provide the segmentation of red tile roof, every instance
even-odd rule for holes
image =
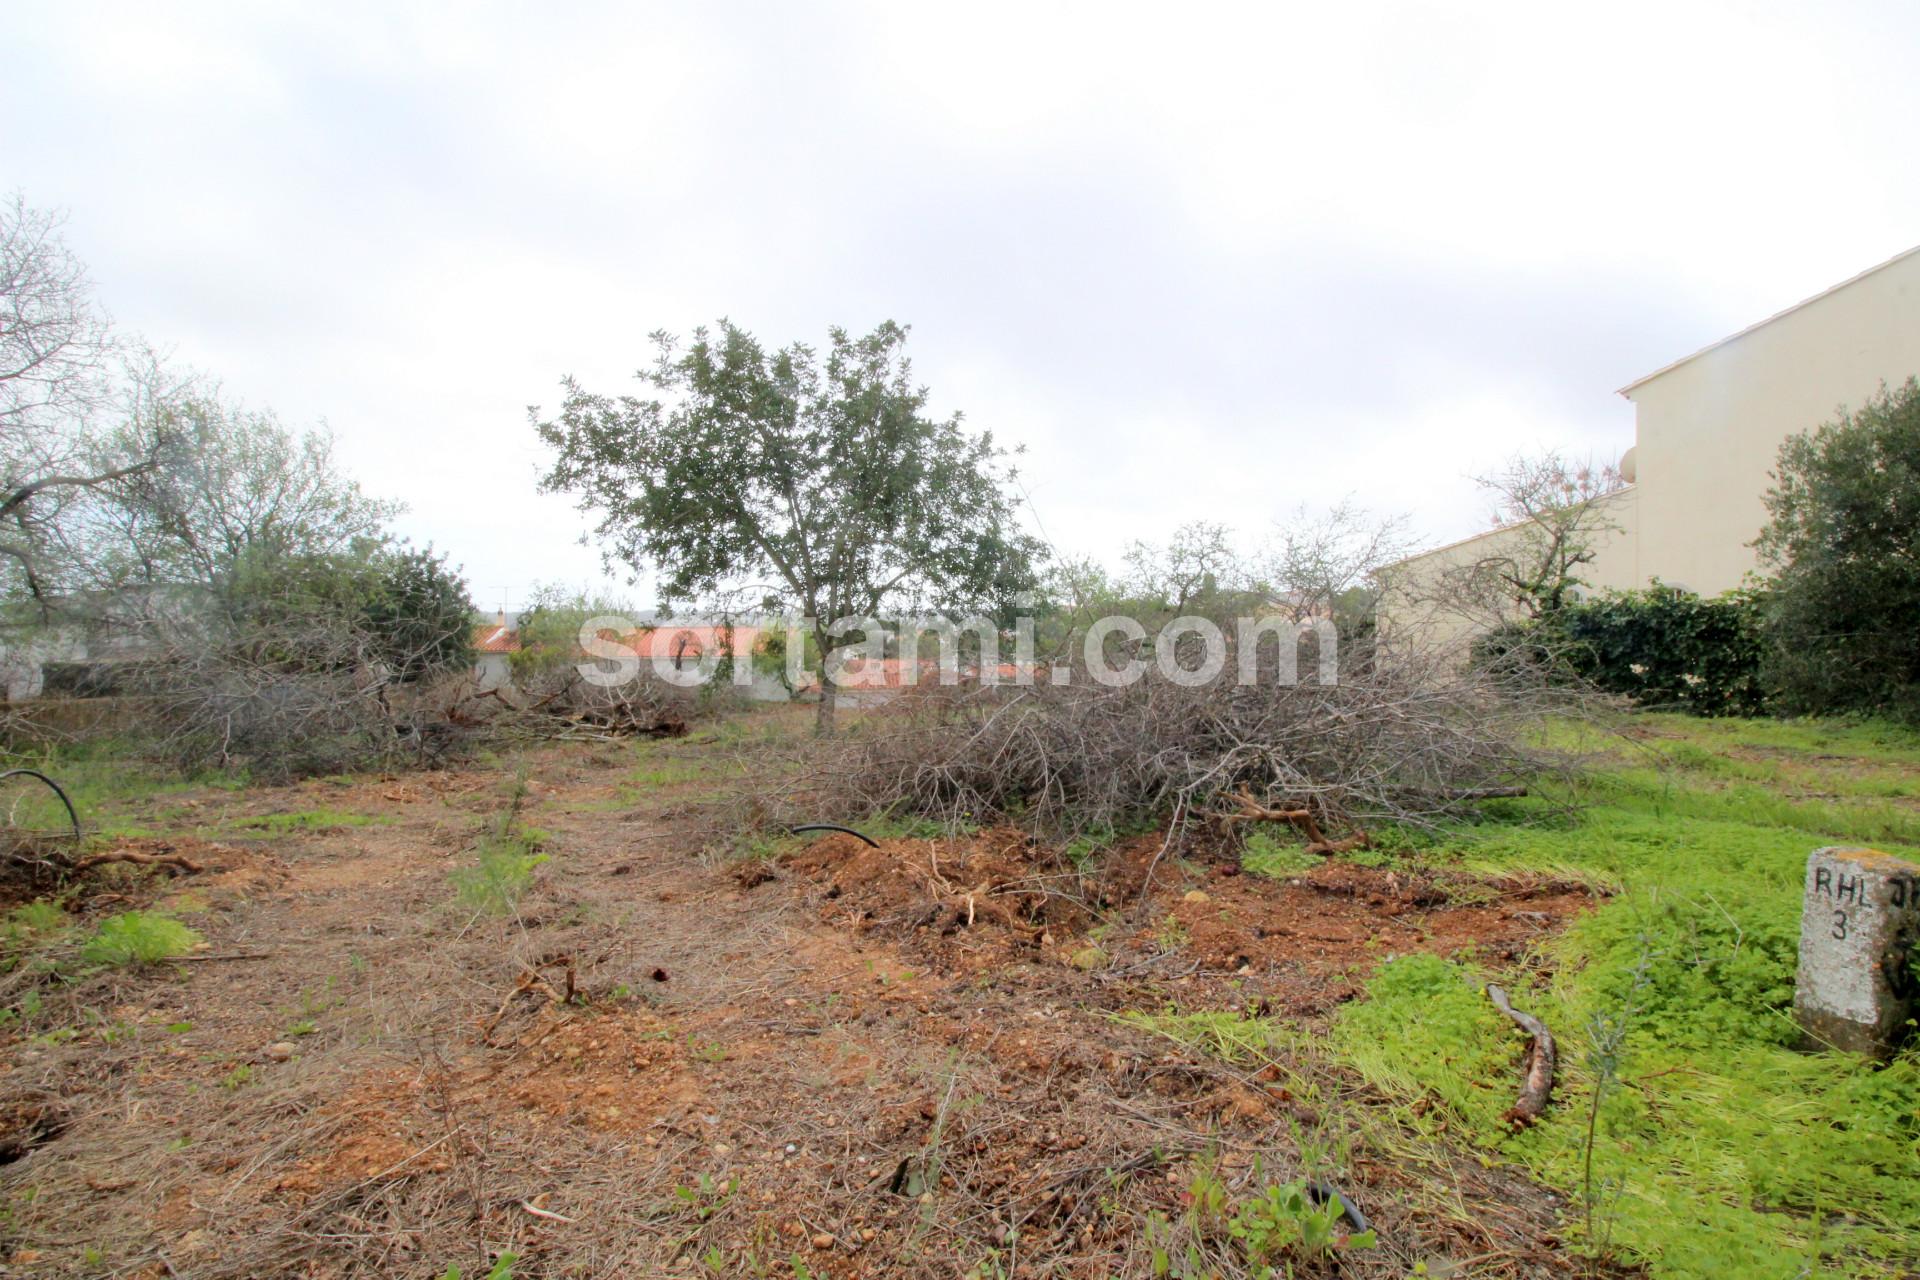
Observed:
[[[837,686],[849,689],[895,689],[911,687],[936,680],[938,676],[938,664],[931,660],[907,660],[894,658],[874,660],[861,657],[851,657],[846,660],[839,673]]]
[[[516,653],[520,647],[517,630],[502,623],[492,623],[475,628],[472,637],[473,649],[479,653]]]
[[[669,622],[631,632],[620,639],[641,659],[663,658],[670,660],[678,658],[696,659],[710,654],[717,655],[728,652],[743,657],[753,652],[760,638],[760,628],[749,626],[680,625]]]

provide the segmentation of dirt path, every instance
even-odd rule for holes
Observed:
[[[0,1053],[9,1098],[64,1099],[63,1131],[4,1169],[4,1274],[162,1277],[483,1275],[502,1252],[518,1254],[513,1276],[1148,1276],[1154,1248],[1193,1217],[1196,1174],[1238,1195],[1308,1172],[1334,1181],[1374,1219],[1381,1245],[1325,1265],[1320,1274],[1405,1276],[1420,1259],[1474,1259],[1470,1274],[1561,1274],[1549,1197],[1385,1121],[1378,1103],[1309,1051],[1324,1018],[1380,955],[1420,947],[1516,955],[1579,900],[1567,886],[1494,885],[1465,903],[1379,870],[1331,866],[1284,887],[1211,868],[1171,867],[1146,911],[1102,928],[1081,904],[1025,881],[968,896],[1019,851],[988,842],[891,842],[878,854],[834,836],[776,867],[709,863],[665,792],[622,807],[618,750],[569,746],[532,756],[523,820],[547,831],[550,857],[511,916],[472,916],[455,907],[448,877],[507,804],[512,777],[485,770],[201,797],[210,821],[328,809],[373,817],[371,824],[221,839],[208,873],[148,889],[202,930],[209,949],[188,963],[91,978],[56,996],[77,1035],[13,1028]],[[1224,1061],[1114,1020],[1170,1006],[1284,1013],[1302,1048]]]

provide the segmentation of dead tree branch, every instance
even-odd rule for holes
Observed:
[[[1540,1019],[1514,1008],[1503,988],[1489,983],[1485,992],[1496,1008],[1532,1038],[1525,1059],[1524,1083],[1519,1098],[1504,1117],[1515,1130],[1529,1127],[1543,1115],[1549,1102],[1556,1072],[1556,1047],[1550,1032]]]

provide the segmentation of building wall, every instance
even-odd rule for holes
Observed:
[[[510,654],[498,652],[482,652],[475,655],[473,674],[478,690],[485,691],[511,685]]]
[[[1404,560],[1382,572],[1377,617],[1384,637],[1395,643],[1424,647],[1461,645],[1499,620],[1484,613],[1459,611],[1444,589],[1447,577],[1482,561],[1510,554],[1528,535],[1523,528],[1498,529]],[[1595,556],[1577,575],[1594,590],[1629,589],[1642,583],[1638,564],[1639,486],[1632,486],[1598,500],[1593,541]]]
[[[1878,389],[1920,374],[1920,255],[1917,250],[1625,390],[1636,406],[1638,487],[1641,491],[1641,573],[1709,596],[1737,586],[1758,563],[1752,546],[1766,518],[1763,499],[1780,444],[1833,419],[1841,406],[1856,408]]]
[[[1621,530],[1605,539],[1583,577],[1597,589],[1633,589],[1656,579],[1709,596],[1737,587],[1759,566],[1753,544],[1766,518],[1764,498],[1781,443],[1832,420],[1842,408],[1857,408],[1884,384],[1893,388],[1920,374],[1920,249],[1916,249],[1771,319],[1636,382],[1623,391],[1636,408],[1633,486],[1614,499],[1613,520]],[[1449,570],[1498,553],[1511,531],[1496,530],[1407,559],[1383,572],[1379,615],[1383,632],[1399,640],[1454,644],[1489,626],[1491,619],[1464,616],[1432,604],[1433,588]]]

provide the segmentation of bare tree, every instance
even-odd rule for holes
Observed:
[[[1294,623],[1327,617],[1346,629],[1364,617],[1371,607],[1374,574],[1385,565],[1407,554],[1413,546],[1404,517],[1373,516],[1348,496],[1331,508],[1318,512],[1303,504],[1280,524],[1275,542],[1265,557],[1263,576],[1274,585],[1278,609]]]
[[[1490,540],[1487,553],[1446,576],[1445,590],[1464,610],[1499,616],[1538,616],[1558,608],[1576,588],[1587,585],[1581,575],[1607,537],[1620,529],[1606,500],[1625,486],[1617,466],[1573,459],[1557,450],[1535,455],[1515,455],[1495,470],[1473,478],[1492,501],[1492,523],[1505,537]]]
[[[156,362],[119,344],[96,304],[85,270],[60,237],[61,218],[52,212],[30,208],[18,194],[0,208],[0,555],[14,570],[0,582],[7,594],[23,592],[42,606],[63,586],[58,551],[77,496],[106,489],[156,469],[167,441],[161,416],[146,412],[162,383]]]
[[[18,194],[0,208],[0,428],[10,435],[22,429],[72,417],[99,395],[113,350],[108,322],[96,307],[85,269],[60,238],[61,217],[53,212],[31,209]]]
[[[1239,577],[1240,560],[1233,547],[1231,534],[1226,525],[1197,520],[1180,526],[1163,546],[1134,541],[1126,553],[1127,574],[1125,582],[1128,591],[1143,601],[1160,602],[1179,614],[1206,592],[1229,585]]]

